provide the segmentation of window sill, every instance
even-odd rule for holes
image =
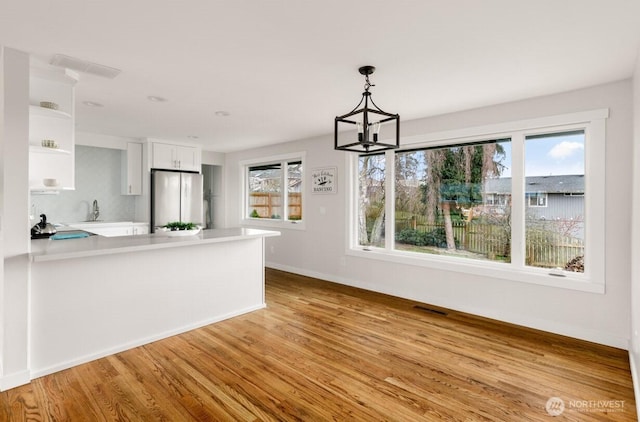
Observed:
[[[462,261],[458,258],[445,257],[441,256],[436,257],[428,255],[423,256],[399,251],[388,251],[383,249],[371,247],[366,249],[361,247],[347,249],[347,255],[396,263],[400,264],[417,266],[458,273],[495,278],[511,281],[593,293],[605,294],[604,280],[600,283],[588,280],[585,275],[562,271],[552,271],[540,268],[508,268],[506,264],[484,261]]]
[[[246,227],[270,228],[279,229],[306,230],[305,224],[303,220],[289,220],[285,221],[281,220],[264,218],[250,218],[241,220],[241,226]]]

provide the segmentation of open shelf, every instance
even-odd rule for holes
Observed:
[[[64,149],[43,147],[41,145],[37,145],[32,143],[29,144],[30,152],[40,153],[55,154],[70,154],[70,151]]]
[[[70,114],[63,111],[47,108],[36,105],[30,105],[30,114],[34,116],[49,117],[63,119],[71,119],[72,117]]]
[[[29,169],[30,191],[34,193],[54,194],[64,189],[73,189],[75,185],[74,174],[74,90],[75,80],[66,77],[66,71],[63,75],[59,69],[51,69],[41,72],[32,66],[29,82]],[[54,178],[58,180],[59,186],[53,187],[45,187],[41,181],[46,178]],[[46,147],[42,146],[42,140],[50,140],[55,142],[57,148]],[[46,101],[57,105],[56,109],[42,107],[41,103]]]
[[[31,186],[30,189],[30,193],[34,194],[43,195],[58,195],[62,189],[61,187],[55,187],[35,186]]]

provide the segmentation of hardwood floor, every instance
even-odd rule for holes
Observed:
[[[34,380],[31,384],[0,393],[0,421],[324,421],[328,420],[371,421],[387,420],[400,421],[456,420],[475,421],[550,421],[545,405],[552,396],[563,400],[564,410],[559,420],[637,421],[627,351],[554,335],[274,270],[267,270],[267,308]],[[556,401],[550,412],[560,412],[562,403]]]

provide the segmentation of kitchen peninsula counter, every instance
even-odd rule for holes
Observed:
[[[280,232],[245,228],[230,228],[228,229],[220,229],[204,230],[195,235],[187,236],[170,237],[163,233],[129,236],[107,237],[96,235],[83,238],[58,240],[44,239],[31,240],[32,251],[30,255],[32,261],[36,262],[114,254],[134,252],[149,250],[190,246],[241,240],[246,239],[279,236]]]
[[[118,237],[91,236],[86,238],[57,240],[32,240],[29,325],[30,329],[29,368],[31,379],[68,368],[73,366],[265,307],[264,281],[265,237],[279,236],[278,232],[253,229],[235,228],[207,230],[192,236],[168,237],[160,233],[155,234]]]

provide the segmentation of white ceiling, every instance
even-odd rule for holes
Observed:
[[[366,0],[193,0],[185,1],[153,0],[0,0],[0,44],[31,53],[35,58],[47,61],[57,53],[121,69],[122,73],[113,80],[82,74],[76,90],[77,130],[129,137],[150,137],[192,142],[191,135],[208,150],[225,152],[333,133],[333,117],[350,111],[358,102],[364,83],[357,67],[368,64],[378,67],[371,79],[374,100],[384,111],[397,112],[405,120],[560,92],[631,77],[640,45],[640,0]],[[166,103],[153,103],[146,99],[150,95],[168,98]],[[86,107],[84,100],[105,104],[102,108]],[[214,111],[229,111],[230,117],[217,117]]]

